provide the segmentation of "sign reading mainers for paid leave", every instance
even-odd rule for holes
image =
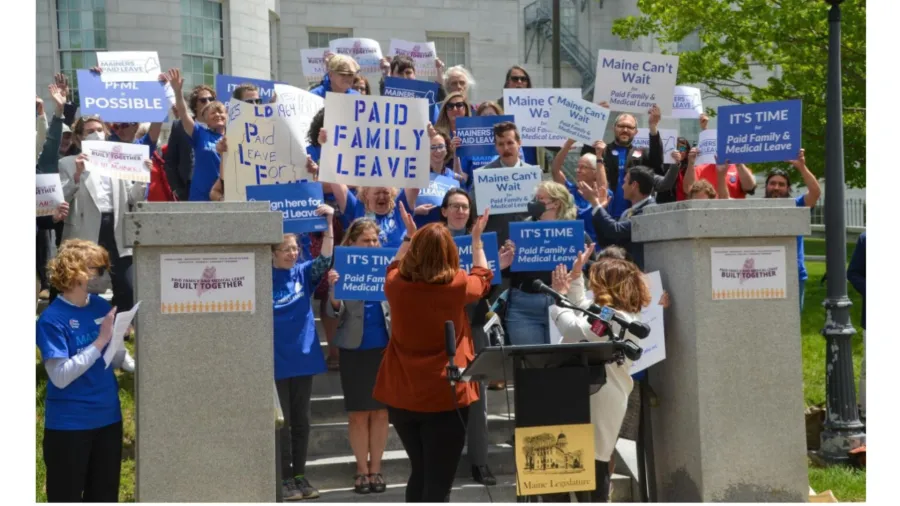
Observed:
[[[598,54],[594,95],[594,102],[608,102],[612,111],[646,113],[655,103],[663,116],[671,116],[678,69],[678,56],[620,51],[600,50]]]
[[[180,314],[254,312],[256,308],[255,265],[255,254],[251,252],[243,253],[190,253],[164,254],[160,256],[160,275],[161,291],[160,310],[162,314]]]
[[[541,182],[541,168],[534,166],[525,166],[521,167],[499,169],[495,168],[478,169],[473,171],[475,196],[478,215],[484,214],[484,208],[490,208],[490,215],[502,214],[527,212],[527,206],[534,196],[536,186]]]

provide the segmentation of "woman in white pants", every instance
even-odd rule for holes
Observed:
[[[594,263],[589,270],[589,283],[594,295],[593,300],[585,299],[585,289],[581,266],[591,252],[587,251],[575,263],[571,275],[562,264],[553,273],[553,288],[560,293],[568,296],[570,301],[585,309],[593,303],[602,306],[608,306],[633,319],[639,319],[641,308],[649,304],[651,299],[650,292],[642,273],[635,264],[621,259],[605,258]],[[591,419],[595,434],[595,458],[596,488],[591,494],[591,502],[608,502],[610,475],[608,464],[613,453],[627,407],[627,402],[633,386],[630,372],[632,361],[626,359],[622,365],[606,364],[606,383],[590,397]],[[596,334],[585,315],[552,304],[549,315],[561,334],[563,343],[587,341],[607,341],[608,337]],[[617,336],[620,331],[619,324],[611,322],[612,330]],[[625,333],[626,338],[638,344],[638,339],[630,333]]]

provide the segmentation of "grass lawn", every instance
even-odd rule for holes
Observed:
[[[804,252],[806,256],[820,256],[824,257],[826,253],[825,238],[804,237]],[[847,243],[847,262],[849,263],[856,245],[855,241]]]
[[[826,294],[826,286],[819,284],[825,271],[825,262],[807,262],[809,277],[806,288],[806,298],[801,320],[804,390],[806,406],[825,404],[825,341],[820,332],[824,324],[825,314],[822,304]],[[135,473],[134,448],[135,439],[133,375],[117,370],[124,423],[124,448],[119,501],[133,503],[135,491],[134,471]],[[839,501],[865,501],[866,495],[865,469],[861,471],[838,467],[820,469],[809,466],[809,484],[817,493],[831,489]],[[37,403],[37,447],[36,462],[37,466],[36,495],[37,502],[46,502],[46,495],[44,490],[45,472],[41,449],[42,448],[44,400],[47,376],[36,352]],[[853,305],[851,309],[852,321],[857,326],[861,320],[861,300],[858,294],[848,286]],[[862,354],[861,336],[857,335],[853,341],[854,369],[857,385]],[[134,355],[133,341],[125,344]]]

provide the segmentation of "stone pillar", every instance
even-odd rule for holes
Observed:
[[[273,402],[273,326],[271,288],[271,245],[282,242],[282,213],[271,212],[266,202],[181,203],[138,203],[134,213],[126,214],[126,242],[134,246],[135,301],[142,301],[137,320],[135,393],[136,397],[136,497],[139,502],[275,502],[275,410]],[[171,282],[163,278],[163,262],[171,266],[171,255],[204,254],[211,258],[225,254],[249,256],[252,252],[254,262],[243,262],[244,283],[254,283],[256,292],[244,297],[244,311],[238,312],[241,300],[228,313],[228,303],[216,307],[213,288],[198,297],[200,304],[188,309],[172,305]],[[205,261],[185,267],[185,277],[225,279],[230,266],[220,264],[215,274]],[[179,292],[186,297],[195,292]]]
[[[665,318],[667,359],[650,369],[651,385],[659,397],[659,407],[652,409],[656,483],[660,502],[806,502],[808,494],[796,236],[809,234],[809,209],[796,207],[792,199],[748,199],[744,200],[698,200],[661,205],[633,218],[633,241],[644,243],[646,272],[660,270],[663,284],[671,297],[671,307]],[[753,273],[750,259],[754,248],[784,247],[784,267],[779,273],[786,289],[783,298],[761,298],[761,291],[725,301],[720,290],[714,300],[712,247],[748,248],[731,258],[739,270]],[[770,251],[769,257],[755,257],[755,268],[763,267],[779,257]],[[740,290],[724,293],[724,297],[739,297]],[[721,283],[722,270],[715,273]]]

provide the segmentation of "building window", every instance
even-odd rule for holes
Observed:
[[[467,66],[467,40],[465,35],[439,34],[428,33],[426,36],[428,41],[434,42],[437,55],[443,62],[447,68],[458,65]]]
[[[332,40],[350,37],[353,35],[349,29],[335,29],[327,28],[325,29],[311,29],[308,31],[309,41],[309,48],[313,49],[318,48],[328,48],[329,44]]]
[[[702,47],[701,41],[699,36],[699,32],[697,30],[684,37],[678,44],[678,51],[680,52],[699,51]]]
[[[77,91],[78,87],[76,69],[88,69],[97,65],[96,52],[107,50],[105,7],[105,0],[56,0],[60,66],[61,72],[67,75],[73,95],[72,99],[74,103],[78,103]]]
[[[186,91],[200,84],[215,85],[215,76],[222,73],[224,60],[223,52],[223,8],[221,2],[209,0],[181,0],[182,49],[183,71]]]

